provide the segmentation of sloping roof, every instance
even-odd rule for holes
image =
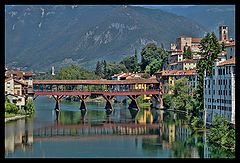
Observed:
[[[222,66],[226,65],[235,64],[236,62],[235,57],[232,58],[224,61],[223,61],[218,64],[218,66]]]
[[[24,71],[23,76],[33,76],[33,72],[25,72]]]
[[[196,43],[200,43],[202,38],[192,38],[192,42]]]
[[[6,82],[12,79],[12,77],[8,77],[6,78],[5,76],[5,82]]]
[[[28,85],[20,81],[16,80],[14,80],[14,84],[17,83],[21,85],[27,86]]]
[[[187,76],[196,75],[196,73],[197,75],[196,70],[164,70],[166,71],[162,71],[162,76]]]

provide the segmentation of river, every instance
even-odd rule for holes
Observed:
[[[75,102],[60,101],[61,112],[58,117],[53,109],[55,105],[54,99],[46,97],[38,97],[35,101],[36,110],[33,116],[15,121],[5,123],[5,158],[205,158],[218,157],[218,155],[211,153],[206,141],[207,131],[197,132],[193,132],[186,123],[184,114],[146,108],[141,108],[137,114],[135,120],[132,120],[130,112],[125,104],[113,104],[114,112],[109,116],[105,114],[104,104],[98,103],[87,103],[87,113],[83,118],[79,109],[81,103]]]

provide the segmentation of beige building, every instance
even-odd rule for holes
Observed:
[[[14,94],[14,81],[12,77],[8,77],[10,78],[5,78],[5,95],[8,94]]]
[[[196,69],[197,61],[195,60],[189,59],[185,59],[181,61],[180,60],[177,64],[177,67],[174,69],[183,70],[191,70]]]

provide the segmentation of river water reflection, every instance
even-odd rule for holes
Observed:
[[[106,115],[104,108],[104,104],[87,103],[87,113],[83,119],[79,109],[80,103],[74,102],[61,102],[61,111],[58,119],[53,109],[55,105],[54,100],[47,97],[38,97],[35,102],[36,110],[34,116],[5,124],[5,158],[25,157],[29,158],[56,158],[61,157],[68,158],[72,157],[79,158],[208,158],[212,156],[206,142],[206,132],[201,132],[195,133],[186,125],[183,114],[176,113],[152,109],[141,109],[137,115],[135,120],[132,120],[127,106],[118,104],[113,105],[114,111],[110,116]]]

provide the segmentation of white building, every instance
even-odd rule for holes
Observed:
[[[213,72],[212,76],[207,76],[205,77],[204,90],[204,104],[206,111],[206,119],[205,119],[207,124],[211,124],[213,120],[213,118],[216,114],[220,115],[225,118],[232,123],[235,124],[235,56],[230,59],[226,59],[228,55],[225,55],[227,56],[217,59],[216,60],[213,67]]]
[[[5,95],[8,94],[14,94],[14,79],[11,77],[7,78],[5,78]]]

